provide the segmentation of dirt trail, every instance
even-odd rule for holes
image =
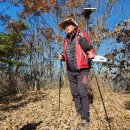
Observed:
[[[76,130],[78,123],[80,123],[80,119],[77,115],[75,111],[74,102],[73,104],[72,98],[70,94],[69,88],[62,88],[61,93],[61,108],[59,113],[58,89],[46,90],[41,90],[37,92],[32,91],[26,94],[19,94],[15,96],[7,97],[4,98],[0,100],[0,130]],[[107,90],[102,90],[105,104],[108,114],[109,115],[112,128],[112,130],[130,130],[130,110],[126,110],[124,104],[128,99],[128,95],[116,93],[111,92]],[[104,118],[104,112],[99,96],[96,93],[95,97],[93,105],[91,107],[91,121],[89,125],[89,130],[109,130],[108,125],[105,119]],[[98,93],[98,91],[95,90],[95,92]]]

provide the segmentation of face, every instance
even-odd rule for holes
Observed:
[[[72,31],[73,33],[73,31],[76,27],[71,23],[66,23],[64,27],[64,32],[67,34],[71,34]]]

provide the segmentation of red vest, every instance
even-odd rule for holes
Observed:
[[[88,58],[89,58],[87,54],[84,55],[84,53],[79,43],[79,39],[78,41],[80,32],[81,31],[77,30],[76,37],[76,62],[77,60],[76,64],[77,62],[77,67],[78,69],[85,68],[89,68],[89,65],[87,63]],[[64,38],[64,59],[65,63],[67,61],[66,50],[67,44],[67,40],[68,39]],[[87,32],[82,32],[83,37],[85,37],[88,43],[91,44],[87,34],[85,33]],[[89,50],[94,54],[94,49]]]

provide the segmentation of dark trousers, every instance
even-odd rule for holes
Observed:
[[[69,81],[71,93],[73,98],[73,100],[75,104],[76,110],[81,116],[81,118],[84,118],[89,120],[90,117],[89,112],[89,106],[88,93],[87,95],[88,91],[87,85],[88,83],[88,70],[81,70],[78,72],[73,72],[67,71]]]

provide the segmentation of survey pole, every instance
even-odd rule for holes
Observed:
[[[87,35],[89,31],[88,27],[89,29],[90,16],[95,10],[96,12],[96,8],[84,8],[82,12],[81,13],[85,18],[86,25],[86,29]]]
[[[80,13],[85,17],[86,25],[86,31],[87,35],[89,31],[89,26],[90,22],[89,24],[90,20],[90,15],[97,9],[95,8],[84,8],[82,12]],[[109,130],[112,130],[111,127],[110,121],[108,117],[107,111],[105,105],[102,95],[101,90],[99,85],[98,80],[95,73],[94,68],[94,64],[93,67],[94,76],[96,80],[99,92],[103,106],[105,114],[106,120],[108,124],[109,128]]]

